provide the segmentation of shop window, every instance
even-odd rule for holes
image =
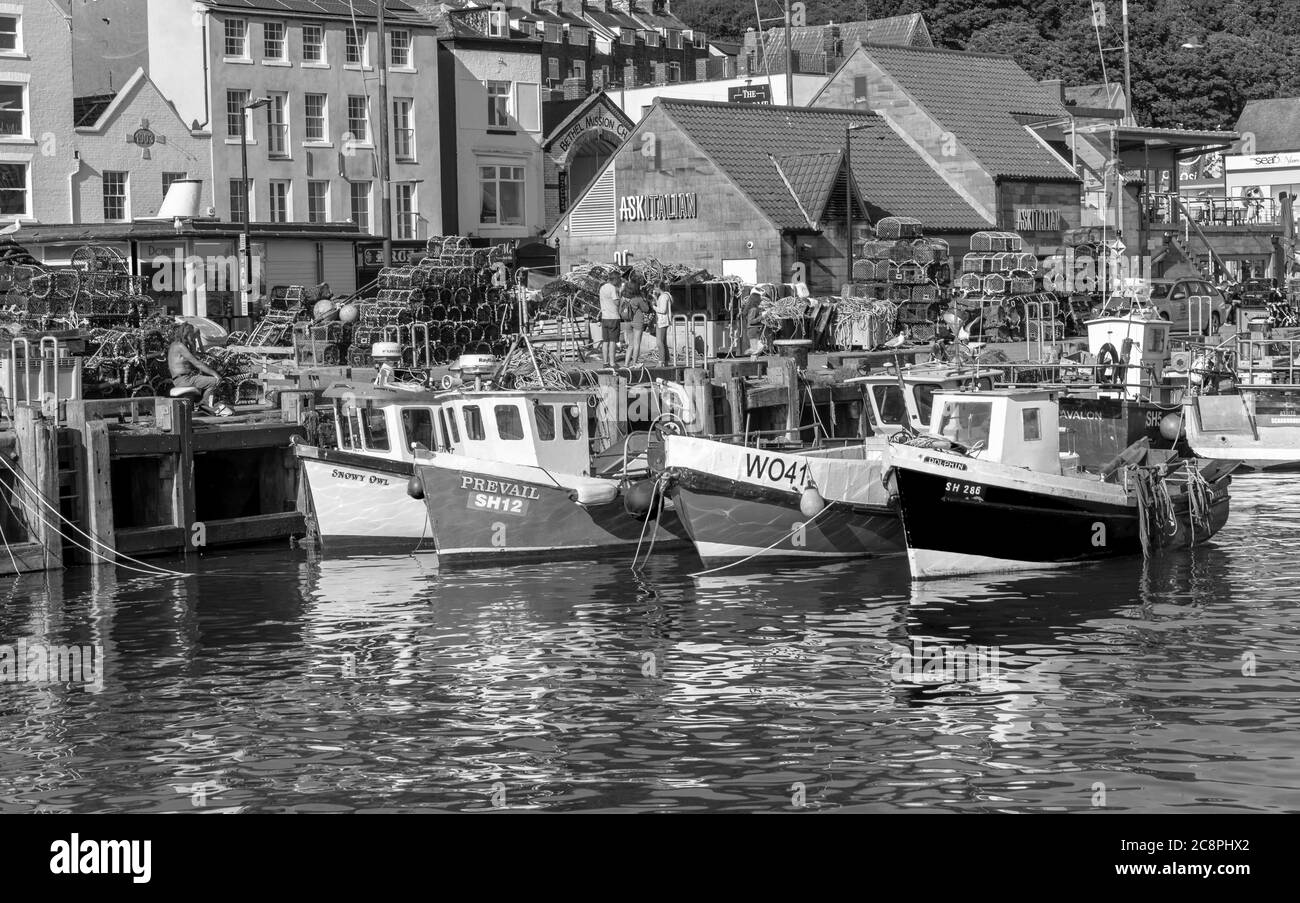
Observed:
[[[402,425],[406,449],[411,449],[413,445],[418,444],[431,451],[435,446],[433,417],[430,408],[402,408]]]
[[[28,216],[29,211],[28,165],[24,163],[0,163],[0,215],[11,216]]]
[[[466,440],[471,441],[483,441],[485,437],[484,425],[479,407],[475,405],[465,405],[462,409],[462,415],[464,419]]]
[[[513,405],[497,405],[494,410],[498,437],[503,440],[514,441],[524,439],[524,430],[518,406]]]
[[[377,451],[386,451],[390,450],[388,431],[383,409],[368,409],[363,412],[362,421],[365,445],[368,450]]]
[[[524,221],[524,168],[520,166],[491,165],[480,167],[481,204],[480,223],[487,225],[522,225]]]
[[[582,409],[577,405],[564,405],[562,413],[562,435],[564,440],[578,440],[582,438]]]
[[[553,405],[536,402],[533,407],[534,421],[538,438],[542,441],[553,441],[556,436],[556,428],[554,410]]]
[[[0,84],[0,137],[28,136],[26,90],[25,84]]]

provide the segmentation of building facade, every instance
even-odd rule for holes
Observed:
[[[391,219],[388,230],[395,240],[420,240],[442,231],[439,93],[436,38],[432,24],[398,2],[388,3],[387,47],[378,47],[374,0],[354,0],[351,7],[325,13],[321,5],[289,5],[268,0],[201,0],[194,4],[147,0],[151,77],[184,118],[205,125],[212,133],[212,215],[227,221],[321,224],[351,222],[360,232],[378,234],[383,195],[376,137],[379,122],[378,71],[381,52],[387,56]],[[241,189],[241,131],[247,155],[250,189],[246,198]],[[246,110],[248,103],[265,99],[266,106]]]

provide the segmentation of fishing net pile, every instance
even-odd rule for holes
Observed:
[[[613,275],[623,276],[638,292],[647,293],[648,287],[660,281],[675,284],[717,281],[707,270],[684,264],[665,263],[652,257],[623,266],[607,264],[588,264],[579,266],[542,288],[535,308],[535,316],[540,319],[600,319],[599,293],[601,286]]]

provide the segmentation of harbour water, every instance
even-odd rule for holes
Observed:
[[[103,686],[24,680],[0,682],[0,812],[693,811],[1293,811],[1300,808],[1296,737],[1300,729],[1300,591],[1295,562],[1300,540],[1300,485],[1294,476],[1247,475],[1235,480],[1230,523],[1211,545],[1191,552],[1042,575],[912,584],[905,559],[691,577],[700,567],[692,553],[657,556],[638,578],[621,562],[574,562],[440,572],[433,561],[410,558],[330,560],[296,548],[213,554],[181,564],[197,575],[176,581],[80,568],[0,582],[0,644],[99,647]]]

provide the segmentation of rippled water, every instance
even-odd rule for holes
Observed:
[[[83,570],[0,581],[0,642],[100,643],[106,660],[102,691],[64,684],[0,683],[0,811],[366,811],[526,809],[547,810],[1090,810],[1300,810],[1298,643],[1300,583],[1300,476],[1238,477],[1229,525],[1212,546],[1159,559],[993,581],[909,582],[905,560],[691,578],[699,564],[690,553],[657,558],[638,580],[623,563],[567,563],[451,573],[414,559],[327,560],[285,549],[212,556],[188,563],[200,576],[168,582]],[[915,673],[902,652],[972,644],[998,652],[987,673]]]

